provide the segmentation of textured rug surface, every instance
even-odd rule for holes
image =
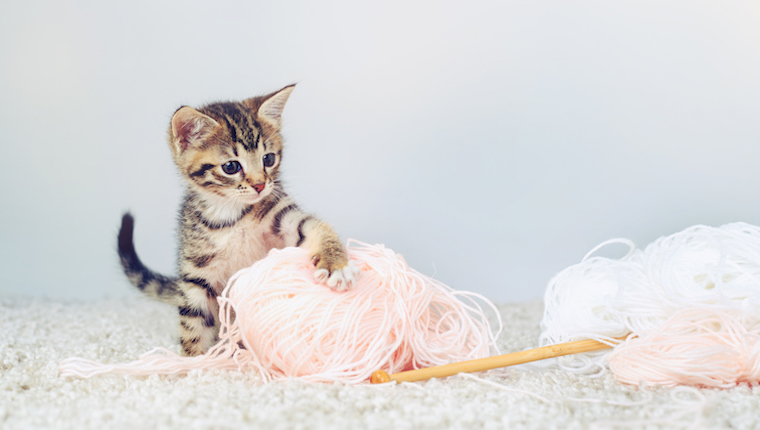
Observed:
[[[186,376],[127,377],[108,375],[89,379],[63,378],[58,375],[58,363],[65,358],[76,356],[111,363],[130,361],[158,345],[178,351],[176,309],[141,297],[91,302],[68,302],[0,296],[0,429],[52,428],[97,429],[145,428],[174,429],[238,429],[242,428],[287,429],[351,428],[386,429],[619,428],[760,428],[760,387],[741,386],[727,390],[623,386],[608,373],[599,377],[571,374],[556,368],[540,369],[523,367],[418,383],[389,386],[354,386],[309,384],[293,380],[262,385],[254,372],[197,371]],[[500,306],[506,329],[499,341],[503,353],[536,347],[543,304],[538,302]]]

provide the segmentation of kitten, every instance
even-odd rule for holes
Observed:
[[[180,210],[179,243],[179,277],[171,278],[154,273],[143,265],[136,254],[132,240],[134,220],[129,213],[124,215],[118,238],[118,249],[123,268],[131,283],[149,296],[178,307],[180,318],[180,337],[183,353],[190,356],[202,354],[216,343],[219,327],[217,297],[233,274],[265,256],[270,249],[296,245],[310,250],[317,280],[338,291],[349,289],[357,278],[358,270],[349,260],[337,234],[325,222],[303,212],[285,192],[277,178],[282,158],[281,115],[286,102],[295,86],[291,85],[271,94],[242,101],[210,104],[198,110],[185,106],[177,110],[172,117],[168,138],[173,157],[186,186],[186,194]]]

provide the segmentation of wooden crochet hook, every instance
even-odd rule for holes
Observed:
[[[402,382],[412,382],[426,380],[432,378],[439,378],[451,376],[461,373],[470,373],[521,364],[561,356],[612,348],[609,344],[590,339],[558,344],[517,352],[467,361],[401,372],[389,375],[386,371],[380,370],[373,372],[370,379],[371,383],[375,384],[393,381]],[[614,340],[618,343],[622,342],[625,337]]]

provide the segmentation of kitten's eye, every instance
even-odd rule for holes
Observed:
[[[231,175],[236,173],[241,170],[241,166],[239,162],[235,161],[229,161],[222,165],[222,169],[226,174]]]
[[[263,156],[263,163],[265,167],[270,167],[274,165],[275,161],[275,154],[271,153],[269,153]]]

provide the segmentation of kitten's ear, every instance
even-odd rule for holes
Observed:
[[[295,86],[295,83],[267,96],[262,97],[263,101],[258,108],[257,115],[259,119],[268,122],[278,130],[281,126],[281,119],[283,110],[288,99]]]
[[[187,106],[183,106],[174,113],[171,122],[171,131],[170,142],[173,150],[176,154],[180,154],[190,146],[201,140],[217,127],[220,126],[218,122],[208,116],[203,114],[192,108]]]

